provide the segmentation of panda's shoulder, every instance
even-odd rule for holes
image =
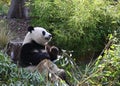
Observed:
[[[37,44],[33,41],[31,41],[31,42],[23,44],[23,47],[37,47]]]
[[[29,43],[27,43],[22,46],[22,49],[26,50],[37,49],[45,49],[45,46],[40,45],[33,42]]]
[[[35,45],[31,43],[27,43],[22,46],[23,47],[29,47]]]
[[[30,50],[36,47],[33,45],[35,44],[29,43],[25,44],[22,46],[22,49],[26,50]]]

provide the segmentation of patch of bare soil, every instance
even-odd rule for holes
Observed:
[[[12,40],[16,41],[15,42],[19,41],[23,41],[24,38],[26,33],[27,33],[27,28],[29,25],[29,21],[28,20],[18,19],[20,20],[14,19],[11,19],[7,20],[8,25],[8,29],[10,29],[10,30],[14,35]]]

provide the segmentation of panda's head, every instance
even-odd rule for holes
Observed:
[[[43,28],[41,27],[35,27],[29,26],[28,28],[28,32],[23,42],[23,44],[29,43],[33,41],[34,41],[39,44],[44,45],[50,41],[52,37],[52,35]]]

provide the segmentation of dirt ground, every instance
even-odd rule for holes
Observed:
[[[27,32],[27,28],[29,25],[29,20],[25,20],[21,19],[20,20],[14,19],[9,19],[11,20],[6,20],[8,24],[8,29],[10,29],[10,30],[14,35],[12,40],[17,41],[23,41],[24,37]]]

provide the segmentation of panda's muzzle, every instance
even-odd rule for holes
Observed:
[[[46,40],[50,40],[52,37],[52,35],[47,36],[49,37],[45,37]]]

